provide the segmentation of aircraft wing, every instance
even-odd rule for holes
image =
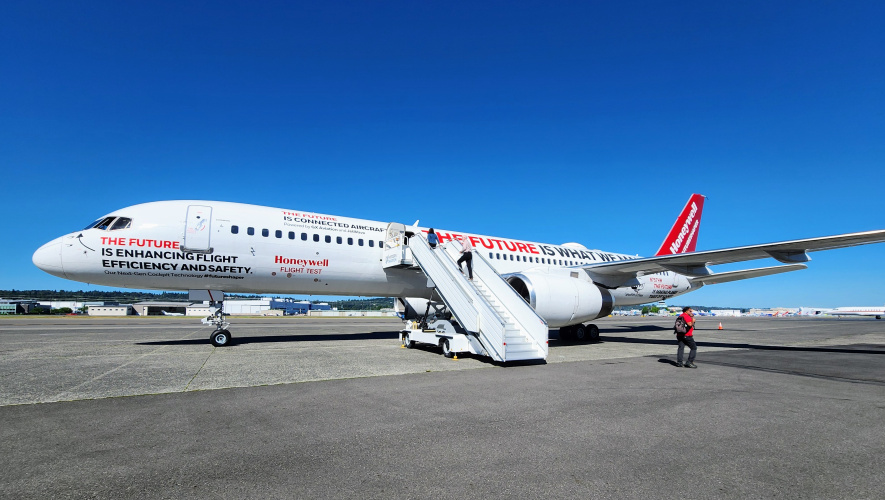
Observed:
[[[670,271],[690,277],[692,281],[710,284],[762,276],[801,269],[797,265],[811,260],[807,252],[850,247],[867,244],[885,242],[885,230],[870,231],[747,246],[705,251],[665,255],[581,266],[597,283],[609,287],[631,286],[638,282],[635,278],[648,274]],[[755,260],[773,258],[787,265],[726,273],[714,273],[708,266]]]
[[[688,279],[694,284],[699,284],[708,285],[722,283],[776,274],[805,269],[808,267],[804,264],[792,264],[790,265],[785,265],[727,272],[716,273],[706,276],[694,277]]]

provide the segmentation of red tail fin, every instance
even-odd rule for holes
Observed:
[[[681,212],[672,228],[663,242],[660,248],[655,255],[665,255],[676,254],[695,251],[705,196],[698,194],[693,194]]]

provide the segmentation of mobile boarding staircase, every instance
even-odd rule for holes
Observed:
[[[400,333],[406,345],[416,341],[439,344],[446,355],[465,351],[487,356],[498,362],[525,360],[545,360],[548,353],[548,327],[546,321],[502,278],[479,251],[473,251],[473,270],[474,278],[471,282],[459,269],[456,262],[460,255],[461,243],[454,240],[431,249],[424,235],[418,228],[392,224],[391,229],[398,225],[404,232],[398,237],[389,230],[384,262],[385,267],[419,267],[429,279],[430,283],[460,326],[460,333],[450,327],[437,324],[435,329],[429,331],[414,324]]]

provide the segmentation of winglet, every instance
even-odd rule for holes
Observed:
[[[690,252],[695,251],[705,196],[698,194],[693,194],[690,198],[678,217],[676,221],[655,256],[668,255]]]

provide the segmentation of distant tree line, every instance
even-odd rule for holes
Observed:
[[[128,291],[100,291],[30,290],[13,290],[0,290],[0,297],[7,299],[17,299],[47,301],[109,302],[132,303],[146,301],[188,301],[188,294],[181,292],[150,292]],[[330,306],[342,310],[379,310],[392,307],[393,301],[389,298],[369,298],[365,299],[344,299],[336,301],[326,301]],[[232,294],[225,297],[235,299],[254,300],[264,298],[259,295],[240,295]],[[314,300],[313,303],[322,302]],[[45,313],[43,309],[38,309]]]

